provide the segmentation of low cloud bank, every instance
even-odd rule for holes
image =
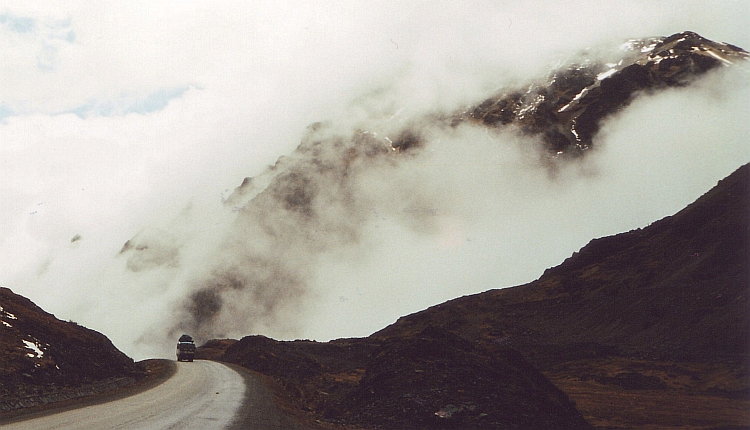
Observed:
[[[445,2],[432,14],[416,3],[403,6],[385,2],[372,7],[329,7],[324,4],[213,8],[196,2],[193,9],[148,11],[123,6],[109,28],[98,24],[105,11],[64,4],[51,18],[34,8],[13,11],[12,16],[36,19],[27,34],[1,29],[0,45],[19,60],[2,65],[3,181],[2,283],[58,315],[104,332],[133,357],[172,356],[173,336],[184,330],[200,338],[260,333],[279,338],[365,336],[403,315],[454,297],[532,280],[595,237],[640,227],[682,208],[748,159],[747,66],[718,70],[692,86],[643,97],[602,125],[595,151],[563,165],[552,176],[534,140],[509,129],[491,130],[468,124],[450,128],[441,118],[479,102],[502,88],[518,88],[543,76],[587,46],[612,47],[631,37],[665,36],[688,28],[712,39],[750,47],[741,5],[667,7],[646,2],[625,2],[608,11],[517,4]],[[56,51],[44,70],[28,54],[44,49],[46,23],[58,23],[76,36],[55,42]],[[97,109],[151,94],[169,94],[139,111],[125,108],[108,113]],[[87,115],[68,114],[83,105]]]

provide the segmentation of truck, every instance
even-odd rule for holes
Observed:
[[[196,347],[192,337],[184,333],[178,340],[176,355],[177,353],[177,361],[185,361],[192,362],[194,358]]]

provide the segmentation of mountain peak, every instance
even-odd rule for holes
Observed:
[[[719,66],[728,66],[750,59],[749,52],[733,45],[711,41],[689,30],[663,38],[632,39],[621,45],[621,58],[615,62],[587,61],[555,70],[543,84],[533,84],[526,89],[506,92],[487,99],[455,120],[454,124],[462,121],[479,122],[492,127],[514,124],[526,135],[541,135],[546,149],[553,154],[578,154],[592,147],[594,138],[599,129],[601,120],[627,106],[637,95],[638,91],[655,91],[663,88],[687,85],[696,78]]]

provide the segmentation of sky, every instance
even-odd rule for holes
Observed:
[[[330,176],[318,185],[328,204],[316,225],[293,224],[287,213],[262,202],[240,207],[226,204],[245,177],[274,177],[269,168],[282,156],[293,166],[295,149],[310,136],[310,124],[322,122],[325,142],[363,130],[383,135],[433,112],[454,112],[490,96],[500,88],[527,85],[584,49],[616,47],[625,40],[692,30],[710,39],[750,49],[750,1],[618,1],[542,1],[202,2],[198,1],[130,2],[58,1],[0,2],[0,283],[58,316],[100,331],[131,357],[172,356],[172,331],[188,326],[204,336],[227,337],[261,334],[281,339],[367,336],[402,316],[458,296],[531,282],[594,238],[638,228],[678,211],[750,159],[748,66],[722,69],[690,87],[641,98],[606,123],[596,141],[598,149],[552,176],[526,148],[534,144],[509,132],[488,133],[468,127],[451,134],[425,125],[429,147],[421,155],[389,164],[362,166],[345,190]],[[266,282],[266,289],[222,287],[222,313],[205,328],[182,324],[192,297],[229,273],[241,283]],[[260,231],[269,226],[288,229],[279,237]],[[248,273],[253,264],[281,269]],[[149,251],[145,254],[124,248],[127,241]]]

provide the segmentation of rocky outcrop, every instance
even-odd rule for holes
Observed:
[[[568,397],[522,357],[519,352],[511,349],[492,352],[441,328],[429,327],[414,335],[384,339],[342,339],[324,343],[307,341],[281,342],[261,336],[248,336],[228,346],[221,359],[273,377],[293,404],[316,420],[367,428],[398,429],[430,429],[453,428],[489,429],[522,428],[547,429],[585,429],[590,428]]]

